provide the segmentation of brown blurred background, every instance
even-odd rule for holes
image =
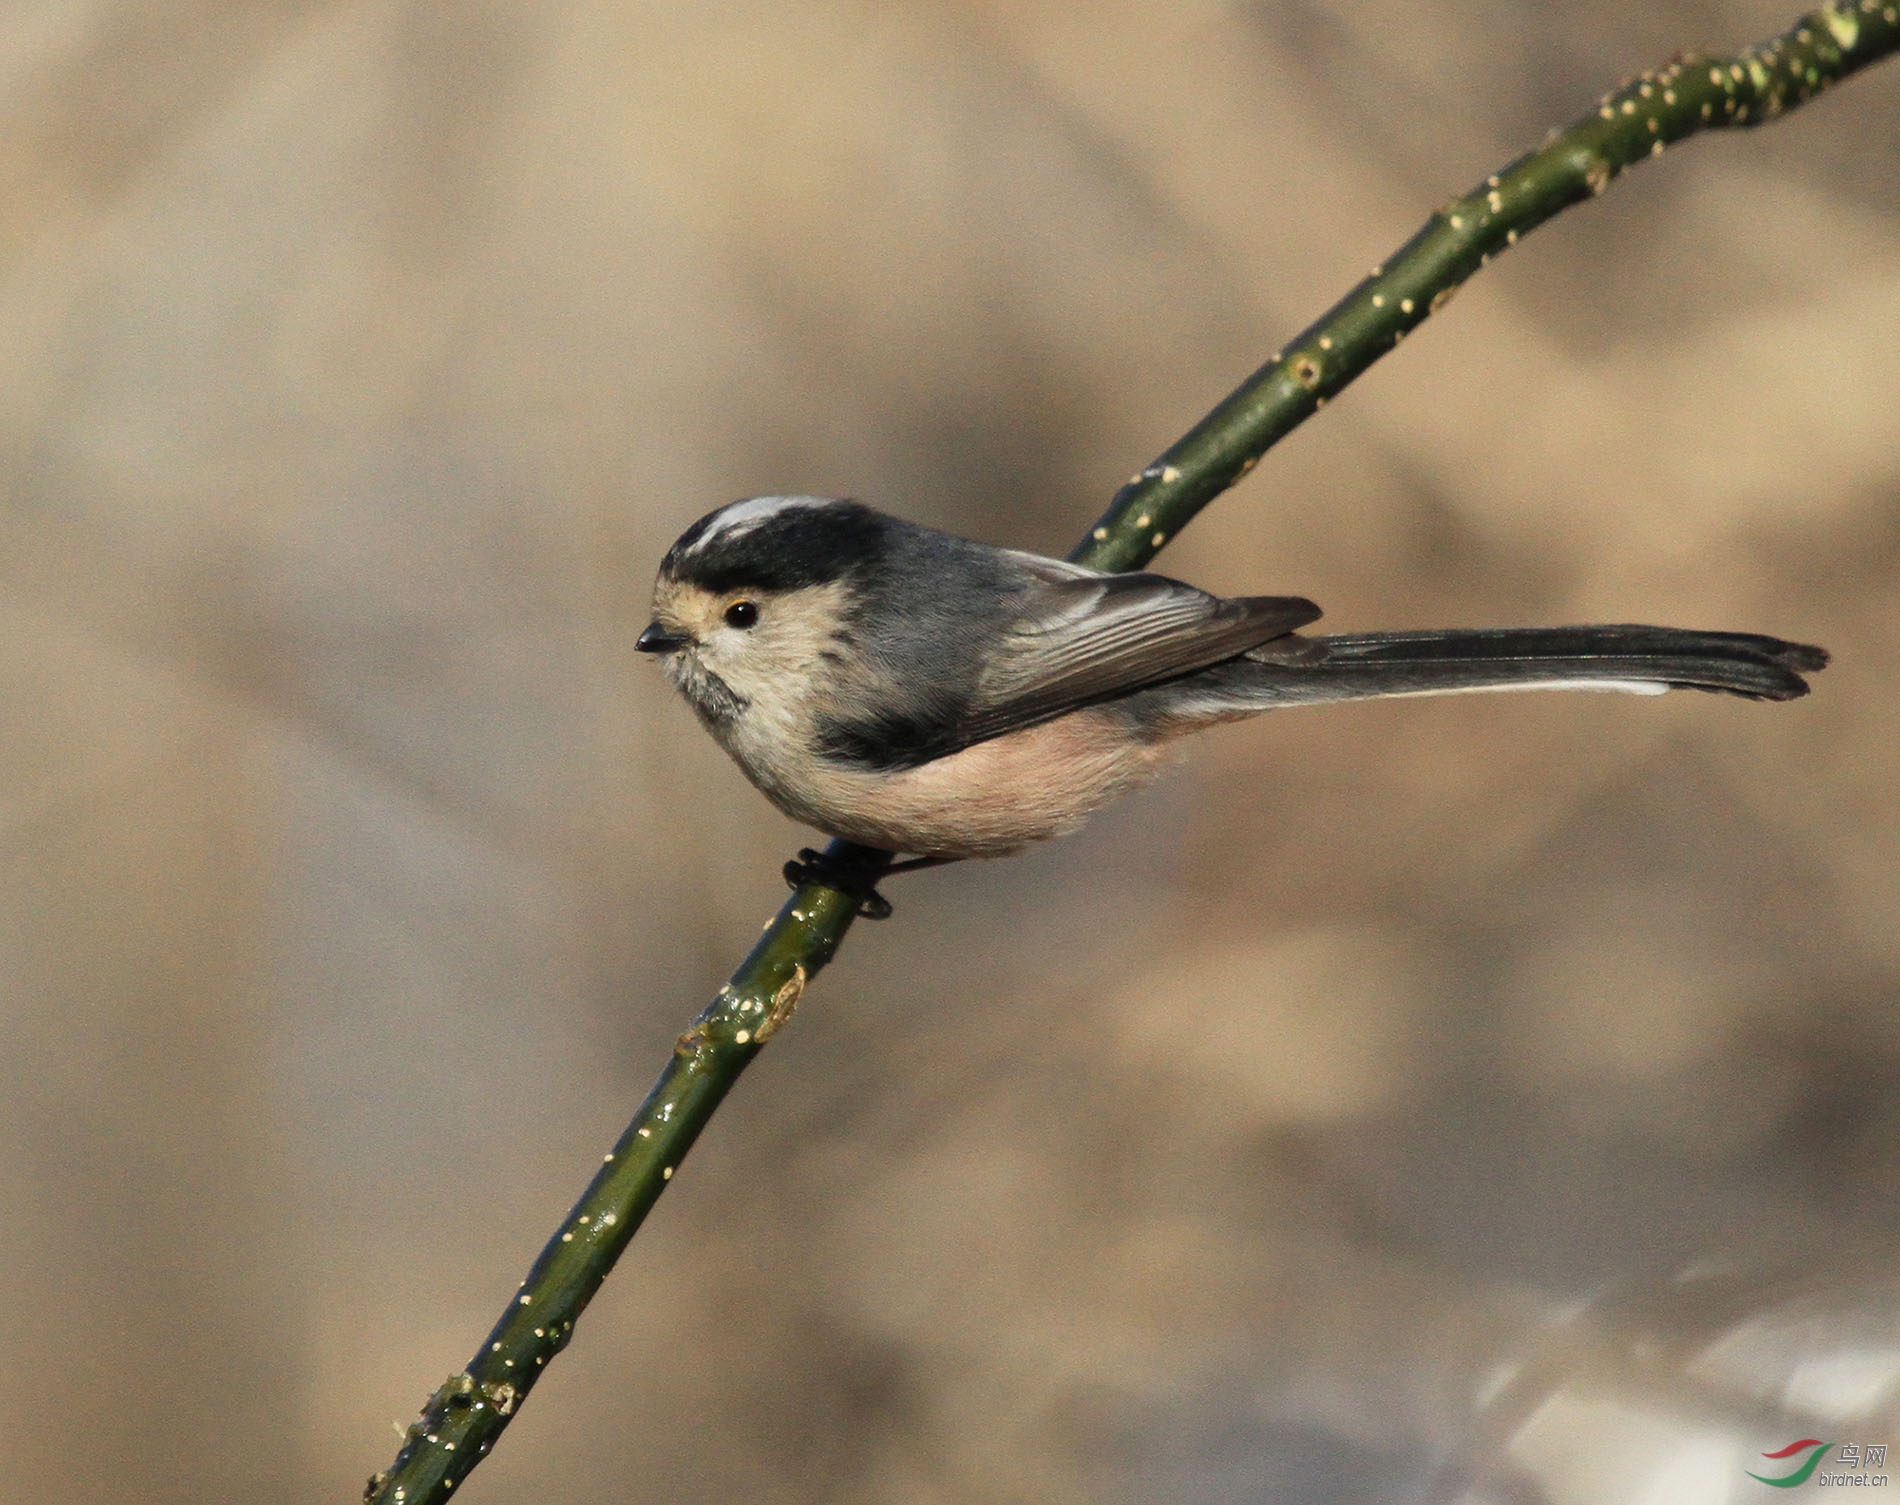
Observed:
[[[804,840],[740,779],[632,648],[664,544],[711,505],[760,490],[849,493],[946,528],[1060,553],[1120,483],[1413,229],[1431,208],[1678,47],[1739,47],[1792,21],[1788,3],[1280,0],[768,5],[498,0],[18,0],[0,9],[0,1025],[0,1340],[13,1375],[0,1472],[5,1501],[351,1500],[433,1385],[462,1364],[690,1019],[783,896],[776,868]],[[1185,773],[1030,857],[898,880],[894,922],[863,928],[721,1115],[468,1499],[593,1502],[1310,1501],[1624,1499],[1505,1436],[1500,1385],[1528,1415],[1587,1367],[1629,1415],[1688,1416],[1752,1460],[1812,1398],[1767,1359],[1708,1360],[1713,1334],[1775,1298],[1846,1307],[1826,1343],[1880,1353],[1855,1305],[1899,1264],[1900,696],[1900,65],[1755,134],[1690,143],[1528,240],[1200,520],[1160,566],[1216,590],[1310,594],[1335,629],[1632,620],[1765,631],[1828,644],[1838,661],[1801,704],[1549,695],[1303,710],[1209,736]],[[1686,1266],[1752,1290],[1705,1322],[1668,1294]],[[1643,1370],[1658,1325],[1691,1333]]]

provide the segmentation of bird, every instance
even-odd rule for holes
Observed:
[[[1590,689],[1656,694],[1683,687],[1778,702],[1807,694],[1806,676],[1828,664],[1825,649],[1767,636],[1628,624],[1307,635],[1321,608],[1298,596],[1221,597],[1155,572],[1112,573],[956,536],[841,498],[777,494],[734,501],[693,522],[663,556],[654,586],[651,622],[636,640],[748,778],[785,815],[849,843],[915,858],[900,867],[1004,856],[1074,829],[1096,810],[1162,772],[1188,734],[1285,706],[1376,698],[1535,689]],[[790,864],[787,877],[813,877],[812,865]]]

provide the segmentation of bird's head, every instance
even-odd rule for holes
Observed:
[[[851,624],[858,585],[884,554],[891,520],[853,501],[807,496],[767,496],[735,502],[710,513],[686,530],[663,558],[654,587],[651,622],[636,642],[641,651],[660,655],[667,676],[711,721],[729,721],[760,701],[776,702],[839,669],[853,646]]]

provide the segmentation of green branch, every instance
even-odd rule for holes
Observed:
[[[1401,340],[1494,255],[1564,208],[1601,192],[1623,170],[1702,130],[1763,124],[1900,47],[1900,0],[1817,10],[1782,35],[1729,59],[1686,54],[1605,97],[1597,109],[1435,214],[1409,242],[1118,493],[1103,518],[1069,557],[1099,569],[1124,570],[1144,565],[1212,499],[1247,473],[1264,452]],[[390,1469],[372,1479],[364,1497],[372,1505],[438,1505],[491,1448],[551,1359],[565,1346],[581,1313],[735,1080],[791,1013],[808,981],[831,959],[857,912],[858,899],[809,882],[795,891],[723,989],[676,1044],[673,1059],[466,1369],[434,1392]],[[836,841],[826,854],[876,878],[891,857]]]
[[[1104,516],[1069,558],[1105,571],[1139,568],[1218,494],[1246,475],[1265,451],[1311,415],[1449,300],[1468,278],[1527,232],[1574,204],[1600,194],[1622,171],[1701,131],[1765,124],[1900,47],[1900,11],[1894,0],[1866,0],[1814,11],[1787,32],[1729,58],[1688,53],[1604,96],[1597,108],[1435,213],[1417,234],[1119,491]]]
[[[772,1035],[790,1018],[809,979],[829,961],[856,914],[858,900],[826,888],[805,886],[792,895],[726,985],[676,1043],[673,1055],[628,1127],[534,1264],[522,1286],[463,1372],[451,1377],[432,1395],[389,1471],[372,1479],[364,1498],[382,1505],[414,1505],[441,1500],[486,1454],[553,1357],[565,1347],[578,1319],[732,1084]]]

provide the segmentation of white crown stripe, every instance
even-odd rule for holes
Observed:
[[[801,495],[785,496],[761,496],[733,503],[717,512],[701,534],[685,551],[689,554],[698,554],[716,539],[728,539],[751,531],[786,510],[802,508],[815,508],[838,504],[836,498]]]

